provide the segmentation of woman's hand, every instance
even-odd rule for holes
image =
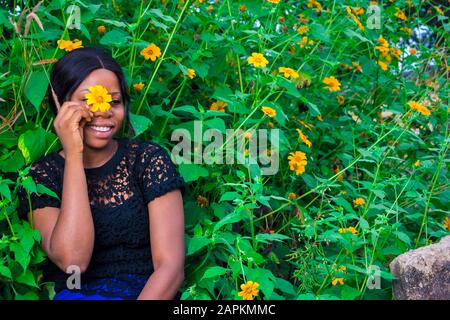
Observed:
[[[54,127],[63,147],[65,155],[78,154],[83,154],[83,132],[85,124],[92,120],[93,114],[89,109],[89,106],[83,103],[74,101],[65,101],[59,110],[54,122]]]

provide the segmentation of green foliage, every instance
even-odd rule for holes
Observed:
[[[194,136],[194,120],[202,120],[202,129],[215,128],[225,134],[225,129],[280,129],[280,169],[274,176],[261,176],[259,168],[245,164],[181,164],[178,169],[190,186],[184,199],[186,218],[186,278],[181,290],[183,299],[240,299],[241,285],[250,281],[259,283],[258,299],[391,299],[391,275],[387,266],[393,258],[410,249],[437,241],[448,233],[450,195],[448,185],[448,77],[446,37],[449,28],[448,11],[443,13],[431,1],[407,0],[381,3],[381,29],[370,29],[366,23],[371,17],[360,1],[281,1],[277,4],[262,0],[179,1],[102,1],[98,4],[76,1],[81,13],[80,29],[67,29],[68,13],[60,8],[66,8],[73,2],[61,0],[43,3],[36,12],[45,30],[32,19],[26,36],[24,19],[16,32],[9,20],[8,10],[0,9],[0,103],[3,122],[0,131],[0,204],[0,299],[52,299],[52,284],[41,282],[41,267],[46,258],[40,246],[40,233],[17,217],[17,190],[21,184],[29,192],[57,194],[27,178],[27,170],[15,174],[21,167],[56,149],[59,142],[52,130],[53,115],[45,98],[51,62],[65,55],[56,45],[59,39],[81,39],[84,46],[96,45],[108,48],[123,68],[131,95],[130,121],[139,139],[152,139],[170,149],[173,144],[170,140],[172,130],[185,129]],[[432,34],[432,44],[416,40],[406,46],[409,29],[426,24]],[[297,175],[290,167],[288,155],[297,151],[305,153],[307,161],[305,172]],[[140,52],[152,42],[162,50],[155,61],[145,59]],[[253,53],[261,53],[269,61],[264,68],[255,67],[246,59]],[[323,80],[332,76],[340,82],[338,91],[327,91]],[[373,270],[378,270],[380,289],[369,289],[368,284],[373,278]],[[411,109],[411,100],[430,110],[430,116]],[[382,55],[380,36],[387,41],[389,57]],[[263,105],[277,111],[272,119],[260,110]],[[290,68],[299,75],[286,78],[280,67]],[[210,107],[217,101],[225,103],[224,112]],[[348,13],[346,8],[354,9],[363,6],[364,14]],[[396,16],[397,7],[405,13],[406,21]],[[296,30],[306,25],[310,29],[302,35]],[[390,60],[385,71],[377,62]],[[132,87],[139,82],[145,83],[142,91]],[[395,44],[404,54],[395,58]],[[307,144],[296,129],[300,130],[312,144]],[[104,35],[97,29],[101,24],[107,29]],[[413,46],[418,54],[408,54]],[[16,24],[19,16],[10,16]]]

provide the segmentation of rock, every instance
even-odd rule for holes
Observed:
[[[438,243],[419,248],[405,253],[395,258],[390,264],[390,271],[397,279],[393,281],[393,288],[395,300],[450,300],[450,236],[446,236]]]

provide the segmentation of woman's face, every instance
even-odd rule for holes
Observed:
[[[103,112],[99,110],[93,113],[93,117],[91,122],[86,123],[83,132],[84,144],[94,149],[100,149],[106,147],[110,142],[115,134],[121,129],[125,113],[125,109],[121,94],[119,81],[116,75],[112,71],[105,69],[96,69],[87,76],[74,92],[69,100],[86,103],[85,93],[88,93],[89,86],[101,85],[107,89],[108,93],[112,95],[112,100],[110,103],[111,108],[107,111]],[[91,126],[107,127],[111,127],[110,131],[104,132],[96,130]]]

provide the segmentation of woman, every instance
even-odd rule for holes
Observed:
[[[29,174],[37,184],[42,184],[57,194],[60,200],[47,194],[27,193],[22,187],[19,191],[20,200],[19,215],[25,218],[32,209],[32,225],[41,232],[42,239],[41,244],[50,261],[44,270],[44,280],[55,282],[56,299],[173,299],[184,279],[184,215],[182,197],[185,183],[178,173],[167,152],[158,144],[148,141],[142,142],[124,138],[114,138],[129,117],[129,98],[127,86],[120,66],[107,52],[96,48],[79,48],[65,55],[53,67],[50,79],[49,96],[50,107],[56,115],[54,127],[62,145],[61,149],[33,162]],[[103,86],[111,97],[103,102],[109,104],[108,108],[95,109],[88,103],[87,94],[96,86]]]

